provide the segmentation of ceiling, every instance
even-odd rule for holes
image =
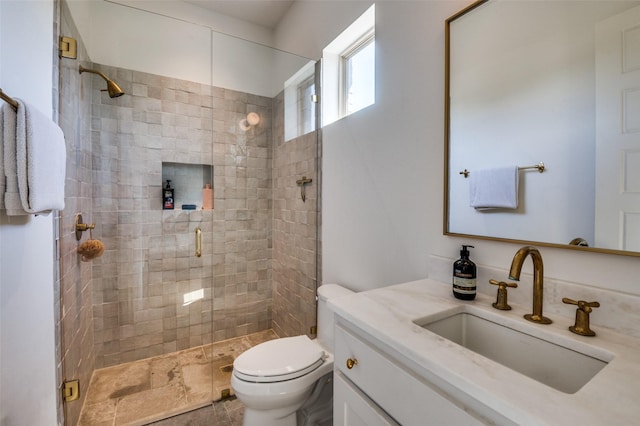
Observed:
[[[184,0],[185,2],[231,17],[265,27],[270,29],[274,29],[291,6],[295,0]]]

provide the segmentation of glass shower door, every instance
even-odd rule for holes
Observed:
[[[68,155],[67,206],[60,216],[61,323],[61,382],[79,380],[79,400],[64,402],[65,425],[84,424],[150,422],[212,402],[212,367],[204,346],[213,340],[213,210],[203,210],[203,187],[213,179],[213,118],[211,78],[211,40],[208,28],[113,3],[69,1],[61,4],[62,33],[79,41],[79,60],[60,60],[61,124],[67,138]],[[91,235],[105,244],[103,256],[84,263],[77,254],[73,219],[79,211],[88,223],[96,223]],[[105,83],[97,74],[78,73],[79,65],[104,73],[125,91],[125,95],[112,99],[103,90]],[[163,209],[163,188],[169,179],[174,190],[174,209]],[[108,45],[95,40],[109,40]]]

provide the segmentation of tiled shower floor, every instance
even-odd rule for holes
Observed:
[[[78,426],[126,426],[143,425],[202,407],[211,406],[211,401],[219,401],[230,388],[230,380],[233,360],[241,353],[256,344],[278,337],[271,329],[270,330],[169,354],[97,370],[93,374]],[[236,417],[241,414],[241,404],[236,399],[215,404],[211,409],[216,416]],[[240,410],[240,414],[233,411]]]

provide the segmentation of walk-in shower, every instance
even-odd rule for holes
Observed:
[[[150,401],[175,382],[154,374],[154,370],[128,370],[141,360],[159,356],[159,363],[168,363],[176,353],[189,357],[193,348],[270,330],[281,336],[314,333],[319,210],[318,139],[310,114],[309,78],[313,87],[315,66],[307,59],[213,31],[206,26],[110,2],[61,2],[61,6],[61,34],[78,40],[78,59],[60,59],[60,124],[65,133],[69,160],[65,211],[60,212],[60,296],[59,383],[79,379],[81,399],[61,405],[60,415],[68,426],[78,424],[83,406],[115,412],[135,411],[135,398]],[[86,394],[94,372],[107,367],[130,372],[126,390],[113,391],[107,402],[94,401]],[[73,223],[77,212],[94,225],[93,236],[105,244],[103,255],[89,262],[79,261]],[[227,367],[204,348],[201,358],[168,369],[186,380],[205,377],[210,369]],[[174,209],[163,209],[162,195],[168,179],[175,194]],[[213,189],[213,210],[203,209],[203,189]],[[97,74],[107,81],[109,92],[105,94],[103,80],[81,77],[79,70]],[[201,256],[196,256],[196,228],[201,231]],[[305,187],[305,200],[300,197],[299,179],[311,180]],[[296,86],[304,80],[304,91]]]

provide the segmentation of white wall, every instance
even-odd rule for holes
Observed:
[[[178,1],[151,2],[147,1],[123,1],[112,3],[102,1],[68,0],[70,11],[86,45],[91,61],[101,64],[202,83],[263,96],[272,97],[283,90],[283,83],[308,61],[290,54],[276,51],[267,45],[271,40],[271,33],[264,28],[229,18],[221,19],[221,15]],[[215,30],[230,31],[231,36]]]
[[[430,275],[431,260],[444,258],[453,261],[459,255],[459,245],[463,243],[476,245],[471,257],[479,264],[506,269],[520,245],[443,236],[442,228],[443,217],[444,75],[444,20],[472,2],[465,1],[377,1],[376,6],[376,85],[376,105],[339,121],[324,129],[323,190],[323,282],[341,282],[354,289],[371,289]],[[638,258],[546,248],[541,248],[547,277],[583,283],[588,286],[612,289],[640,295],[640,262]],[[296,25],[277,29],[275,41],[279,47],[308,56],[318,56],[324,43],[328,43],[368,6],[371,2],[348,2],[340,8],[333,2],[298,2],[282,23],[295,19]]]
[[[54,280],[53,221],[51,215],[26,218],[9,218],[0,211],[0,422],[3,426],[20,425],[56,425],[56,401],[54,329]],[[28,101],[46,114],[52,115],[53,2],[49,0],[26,1],[1,0],[0,6],[0,86],[8,95]]]

